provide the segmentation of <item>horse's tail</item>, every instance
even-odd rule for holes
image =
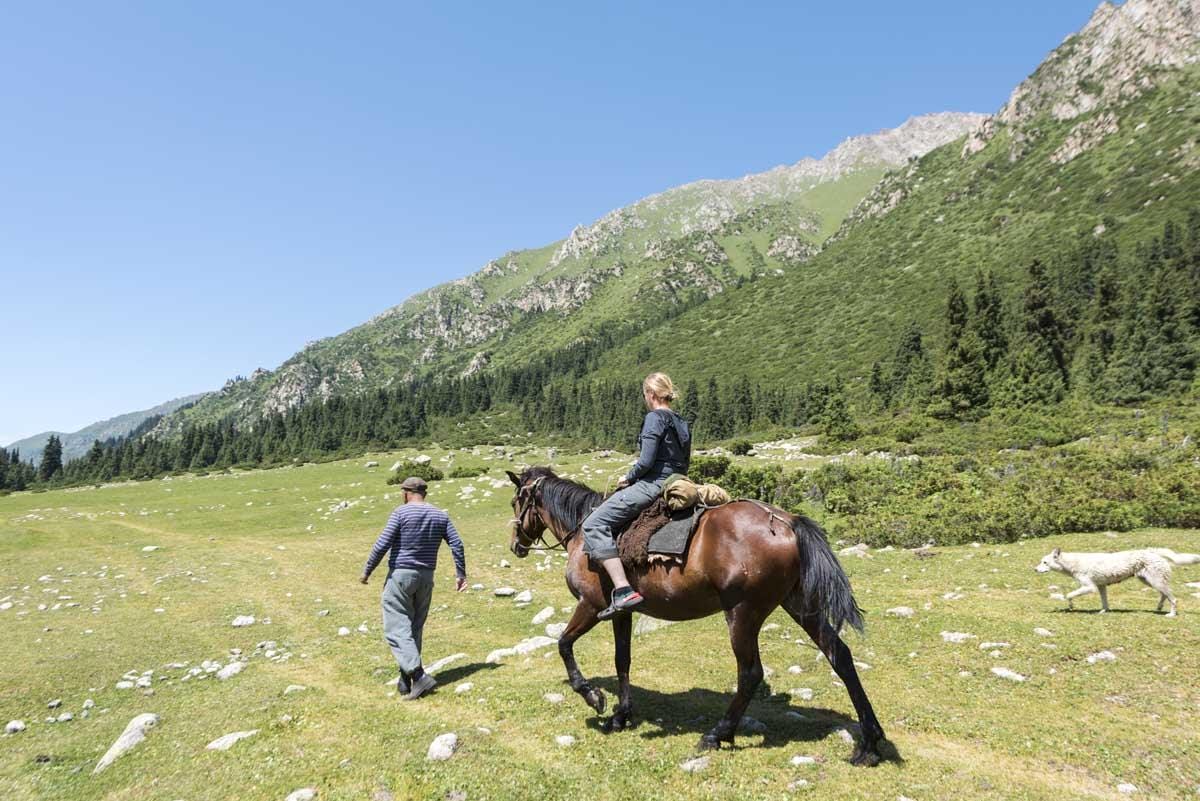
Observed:
[[[826,533],[816,522],[800,514],[794,518],[791,525],[796,538],[803,566],[803,576],[784,602],[785,608],[798,619],[813,614],[824,617],[835,631],[840,631],[846,622],[862,633],[864,626],[863,613],[853,596],[848,578],[828,543]]]

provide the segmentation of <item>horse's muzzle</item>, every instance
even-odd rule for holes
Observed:
[[[519,558],[525,558],[529,552],[529,548],[520,544],[519,542],[513,542],[510,547],[513,554]]]

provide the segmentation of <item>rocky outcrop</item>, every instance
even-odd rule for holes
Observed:
[[[1090,118],[1076,125],[1064,141],[1049,158],[1052,163],[1065,164],[1101,142],[1105,137],[1118,131],[1120,126],[1115,115],[1109,112]]]
[[[767,256],[789,263],[798,263],[808,260],[820,250],[809,242],[794,235],[783,235],[772,240],[768,248]]]

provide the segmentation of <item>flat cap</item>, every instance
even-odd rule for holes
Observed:
[[[403,481],[400,485],[401,489],[424,494],[427,492],[427,484],[425,480],[415,476],[410,476]]]

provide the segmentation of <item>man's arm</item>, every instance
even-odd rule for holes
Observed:
[[[392,545],[400,527],[400,520],[399,509],[393,511],[374,545],[365,564],[360,582],[366,584],[369,577]]]
[[[457,531],[447,514],[444,538],[452,552],[455,564],[457,580],[457,590],[462,591],[466,586],[466,570],[464,545]]]

